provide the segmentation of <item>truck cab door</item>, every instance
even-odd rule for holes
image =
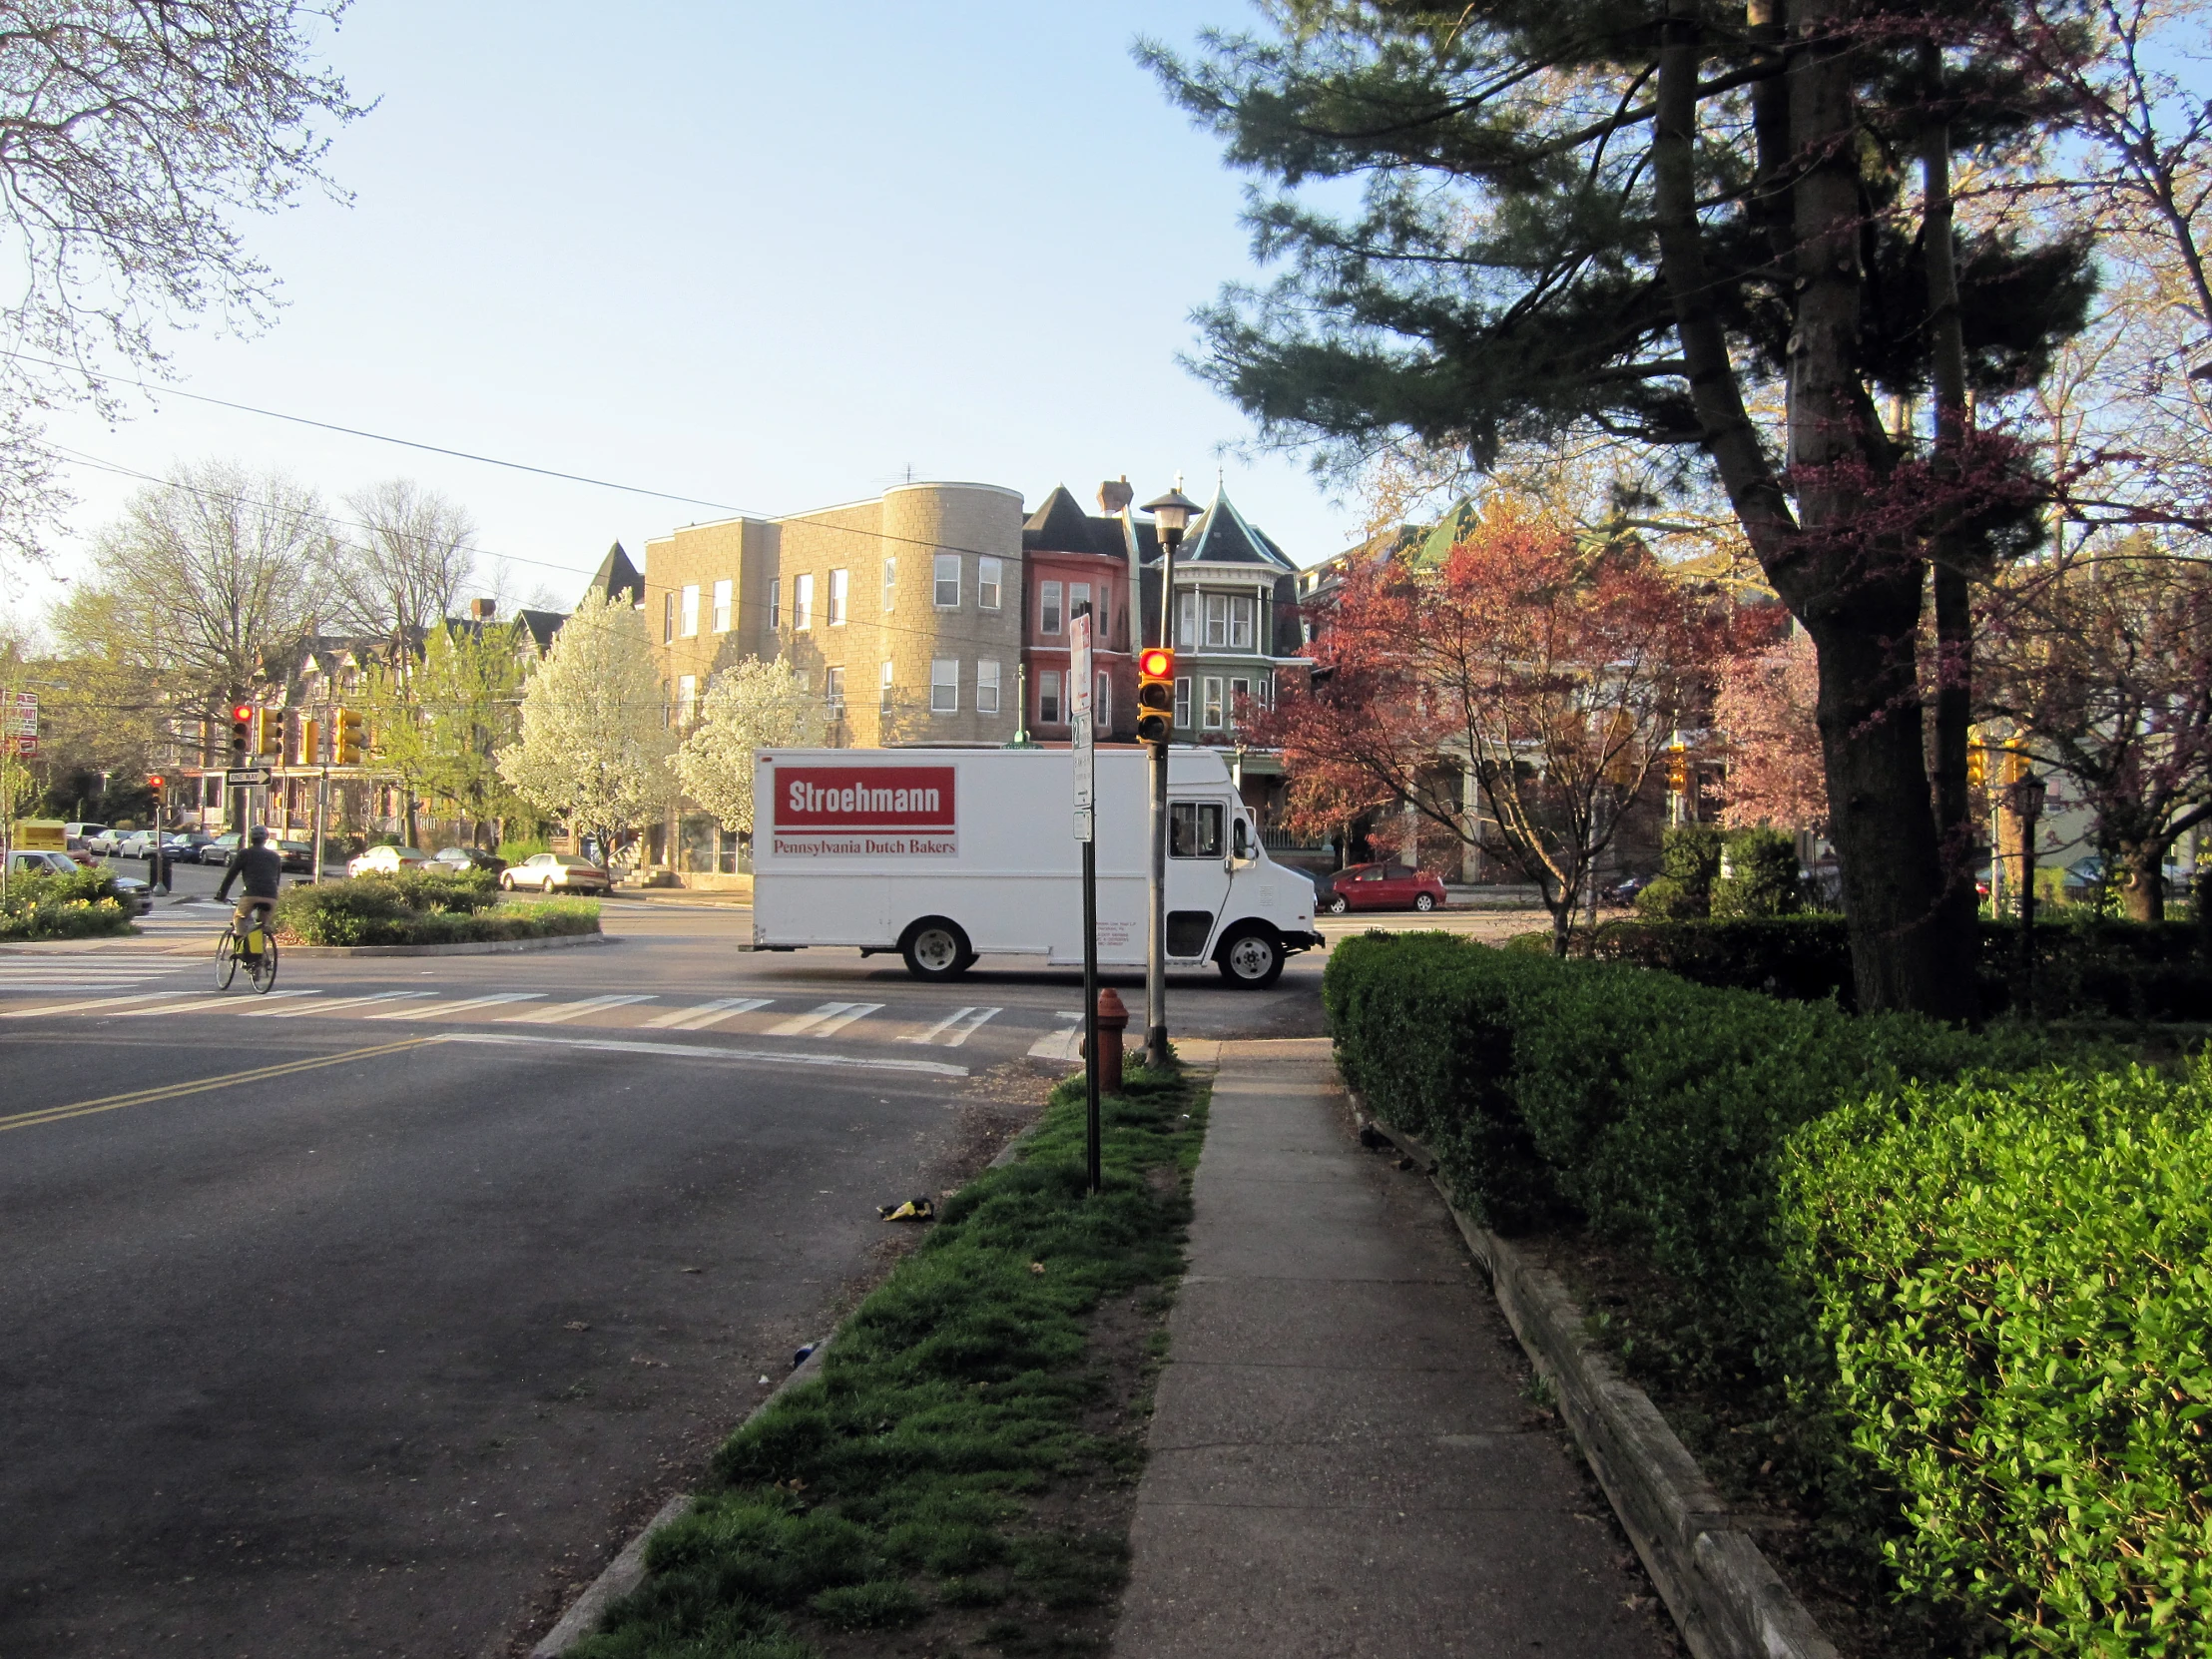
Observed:
[[[1166,933],[1166,953],[1170,959],[1202,959],[1226,903],[1232,876],[1229,831],[1230,809],[1223,800],[1170,799]]]

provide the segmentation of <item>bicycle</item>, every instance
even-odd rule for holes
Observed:
[[[217,942],[216,967],[219,990],[228,990],[240,965],[245,965],[251,985],[257,994],[266,994],[276,983],[277,971],[277,944],[270,924],[258,913],[245,935],[240,934],[236,917],[228,924]],[[258,939],[259,949],[252,948]]]

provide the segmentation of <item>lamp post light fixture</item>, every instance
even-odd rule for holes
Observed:
[[[1149,1067],[1164,1068],[1168,1060],[1164,978],[1166,874],[1169,825],[1168,774],[1171,737],[1150,745],[1151,850],[1148,872],[1148,937],[1146,983],[1146,1062]],[[1182,493],[1180,474],[1173,489],[1142,508],[1152,516],[1162,549],[1158,645],[1172,651],[1175,602],[1173,575],[1175,553],[1191,521],[1202,509]]]
[[[2024,771],[2008,790],[2008,803],[2020,821],[2022,877],[2020,904],[2023,987],[2023,1011],[2032,1018],[2034,1009],[2035,948],[2034,933],[2036,898],[2034,879],[2036,826],[2046,804],[2047,782],[2031,771]]]

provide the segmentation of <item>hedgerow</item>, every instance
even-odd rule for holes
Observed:
[[[474,871],[452,875],[409,871],[396,876],[371,876],[289,888],[278,900],[276,915],[279,939],[299,944],[344,946],[476,942],[598,932],[599,902],[572,898],[501,904],[490,876]]]
[[[11,874],[4,900],[0,900],[0,940],[58,939],[123,934],[131,931],[131,910],[117,895],[113,877],[102,869],[83,869],[73,874]]]

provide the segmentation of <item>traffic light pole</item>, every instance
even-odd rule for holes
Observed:
[[[1150,745],[1150,855],[1148,878],[1146,1001],[1146,1064],[1161,1070],[1168,1064],[1169,1052],[1166,1018],[1164,969],[1166,956],[1165,920],[1169,812],[1168,789],[1170,739]],[[1173,565],[1181,529],[1163,529],[1160,537],[1162,548],[1159,646],[1173,650]]]

